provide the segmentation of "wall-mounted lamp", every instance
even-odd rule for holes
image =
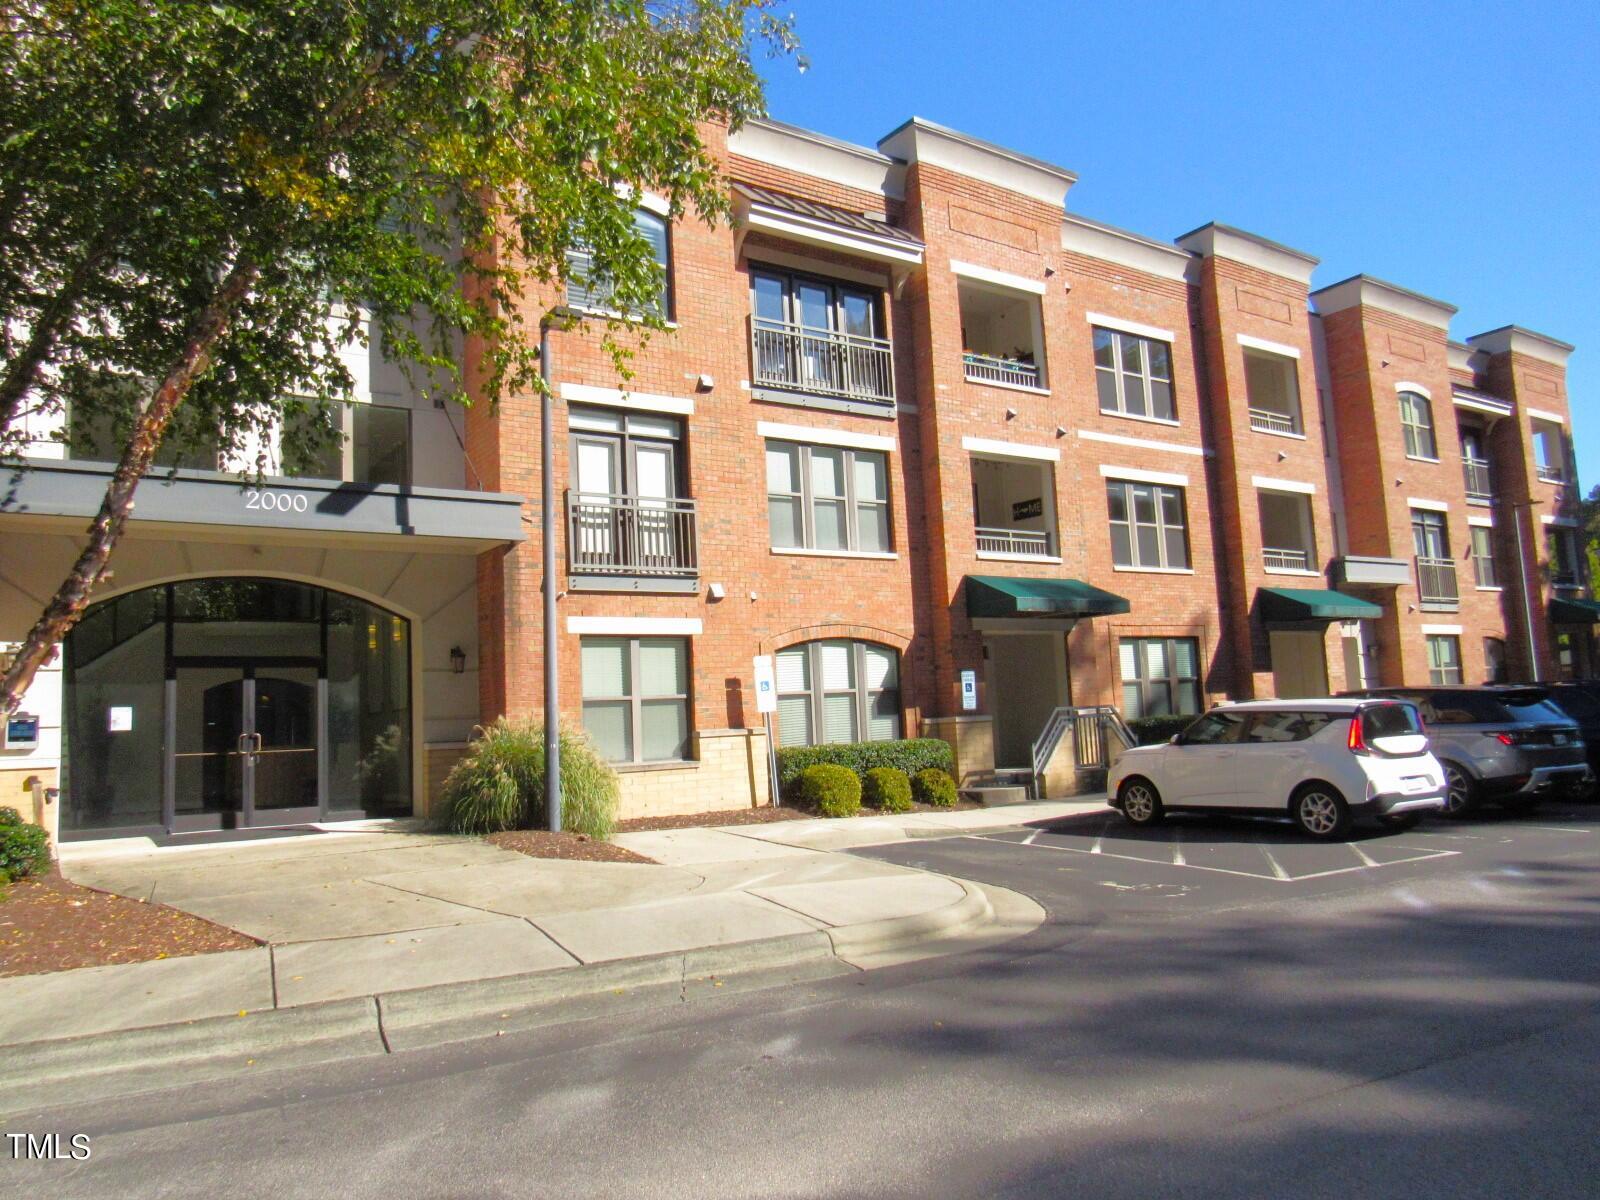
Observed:
[[[449,650],[449,656],[452,672],[456,674],[464,674],[466,667],[466,654],[460,646],[456,645]]]

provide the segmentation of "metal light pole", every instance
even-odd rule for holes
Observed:
[[[560,778],[557,615],[556,594],[557,585],[553,496],[553,427],[550,336],[551,313],[540,324],[541,420],[541,524],[543,580],[544,728],[545,760],[545,800],[548,829],[558,833],[562,827],[562,796]]]
[[[1540,671],[1535,641],[1535,631],[1529,587],[1527,563],[1521,530],[1519,510],[1525,507],[1531,512],[1534,506],[1542,502],[1530,500],[1526,502],[1510,502],[1510,506],[1519,568],[1519,589],[1521,593],[1532,679],[1534,683],[1541,682]]]

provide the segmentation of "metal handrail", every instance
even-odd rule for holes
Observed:
[[[1037,799],[1047,766],[1059,747],[1059,743],[1069,728],[1074,731],[1074,757],[1077,768],[1104,768],[1109,766],[1107,736],[1116,737],[1127,749],[1137,746],[1138,739],[1116,708],[1110,705],[1077,707],[1065,705],[1055,708],[1032,748],[1033,790]]]
[[[581,493],[569,490],[566,494],[568,514],[568,554],[570,574],[637,575],[664,577],[695,577],[697,573],[697,518],[694,500]]]
[[[1005,553],[1037,557],[1049,557],[1053,554],[1051,534],[1046,531],[976,526],[977,550],[981,553]]]
[[[1296,434],[1300,432],[1297,420],[1291,415],[1251,406],[1248,411],[1251,428],[1257,431],[1276,433]]]
[[[1466,497],[1477,499],[1491,499],[1493,495],[1489,461],[1463,456],[1462,463]]]
[[[886,338],[869,337],[752,317],[752,350],[754,385],[891,404],[894,399],[894,374],[891,342]]]
[[[1419,598],[1422,603],[1457,604],[1459,600],[1456,565],[1452,559],[1428,556],[1416,556]]]
[[[1262,551],[1264,566],[1270,569],[1301,570],[1311,570],[1310,553],[1303,549],[1264,547]]]
[[[983,382],[997,382],[1037,388],[1040,384],[1040,370],[1036,364],[1026,363],[1016,359],[981,354],[968,351],[963,353],[964,374],[968,380]]]

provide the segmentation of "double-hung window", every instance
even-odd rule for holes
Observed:
[[[604,758],[618,764],[684,760],[688,757],[690,737],[688,639],[669,637],[583,637],[580,643],[583,726]]]
[[[771,544],[775,548],[885,554],[890,548],[886,453],[852,448],[802,444],[775,440],[766,442],[766,470]]]
[[[1196,714],[1201,710],[1200,700],[1198,640],[1191,638],[1122,638],[1118,643],[1123,699],[1123,714],[1128,719],[1152,716]]]
[[[803,643],[777,652],[775,665],[778,694],[778,741],[783,746],[899,739],[901,728],[898,655],[892,648],[863,641],[826,640]]]
[[[1499,586],[1492,546],[1492,531],[1489,527],[1475,525],[1470,527],[1471,551],[1477,587],[1488,588]]]
[[[665,218],[646,209],[637,209],[635,215],[635,234],[645,242],[658,271],[659,287],[655,295],[628,315],[653,315],[664,320],[670,319],[671,277],[671,258],[669,228]],[[567,250],[567,276],[566,303],[576,309],[606,313],[617,310],[613,283],[599,272],[590,249],[580,246]]]
[[[1419,393],[1403,391],[1399,393],[1399,411],[1407,457],[1429,460],[1437,460],[1437,449],[1433,421],[1431,402]]]
[[[1151,569],[1188,569],[1190,564],[1187,535],[1184,490],[1178,487],[1111,479],[1106,484],[1114,564],[1124,567]]]
[[[1176,421],[1173,391],[1170,346],[1165,342],[1141,336],[1095,327],[1093,331],[1094,357],[1100,410],[1104,413]]]

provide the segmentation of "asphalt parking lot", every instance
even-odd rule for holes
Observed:
[[[1475,880],[1480,891],[1497,878],[1508,882],[1542,865],[1564,859],[1600,860],[1600,803],[1552,802],[1532,814],[1511,814],[1487,807],[1466,820],[1427,819],[1412,830],[1397,832],[1359,827],[1348,842],[1313,842],[1285,821],[1220,814],[1174,814],[1158,827],[1134,827],[1110,810],[1006,831],[866,850],[874,857],[1009,887],[1034,897],[1049,909],[1085,902],[1122,907],[1178,909],[1316,897],[1320,894],[1389,889],[1399,905],[1417,904],[1405,885],[1419,881]]]

